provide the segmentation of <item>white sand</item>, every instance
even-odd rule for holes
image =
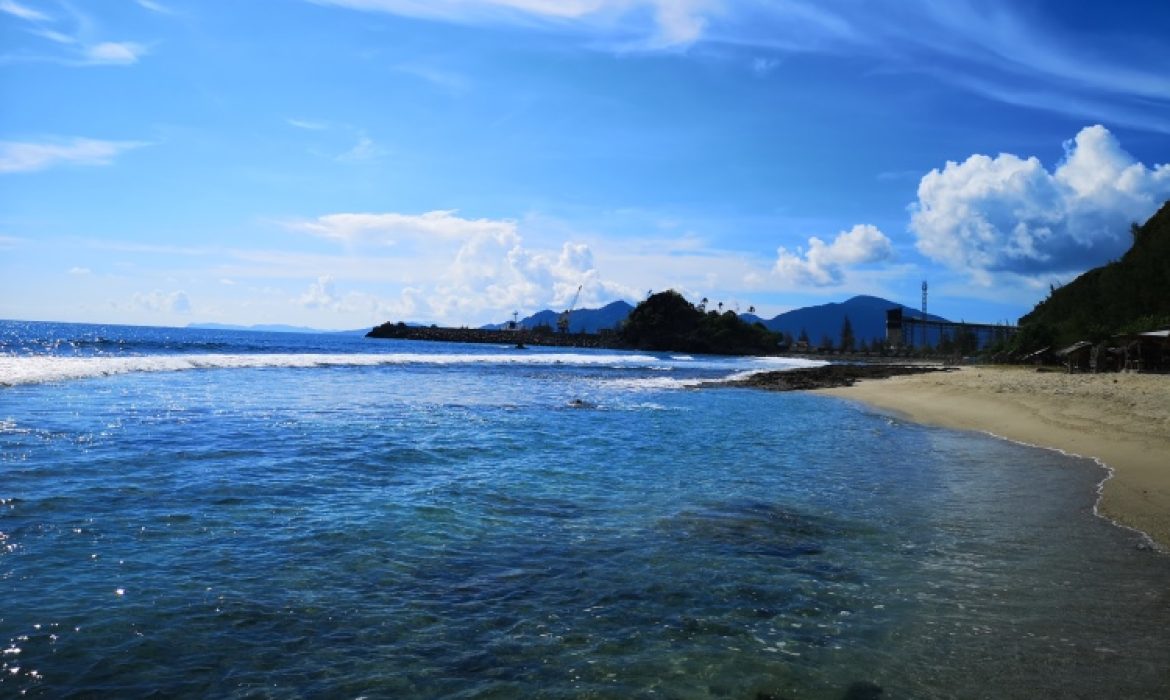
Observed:
[[[1170,375],[1130,374],[1072,374],[1040,372],[1030,367],[970,367],[959,371],[864,381],[850,388],[821,390],[827,394],[860,401],[878,408],[893,411],[919,423],[986,432],[1024,443],[1053,448],[1102,461],[1115,472],[1105,485],[1099,507],[1103,515],[1147,533],[1164,548],[1170,548]]]

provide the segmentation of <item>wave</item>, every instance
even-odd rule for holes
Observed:
[[[540,366],[569,366],[620,369],[660,369],[663,361],[659,357],[635,354],[565,353],[522,354],[514,353],[486,354],[475,353],[455,354],[400,353],[392,354],[320,354],[316,353],[226,354],[193,354],[116,357],[19,356],[0,357],[0,386],[9,386],[67,381],[135,373],[168,372],[215,369],[344,367],[406,365],[437,366],[475,365]]]

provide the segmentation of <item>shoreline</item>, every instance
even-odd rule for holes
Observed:
[[[897,376],[879,381],[862,381],[853,386],[815,389],[816,393],[852,400],[921,424],[981,432],[1026,445],[1050,449],[1097,461],[1108,473],[1099,486],[1095,513],[1119,525],[1145,533],[1160,550],[1170,551],[1170,375],[1136,374],[1073,374],[1038,372],[1034,368],[977,366],[950,372]]]

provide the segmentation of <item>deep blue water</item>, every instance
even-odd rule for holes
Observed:
[[[334,336],[2,322],[0,340],[0,697],[547,698],[1160,698],[1170,696],[1170,557],[1142,547],[1142,538],[1091,514],[1101,469],[1091,462],[986,437],[902,423],[843,400],[807,394],[693,387],[698,381],[781,366],[777,360],[434,344]]]

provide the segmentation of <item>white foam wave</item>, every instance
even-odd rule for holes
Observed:
[[[397,354],[220,354],[107,357],[17,356],[0,357],[0,386],[8,386],[67,381],[132,373],[169,372],[208,369],[270,368],[296,368],[397,365],[511,365],[550,366],[563,365],[620,368],[653,368],[662,364],[659,358],[640,354],[564,353],[522,354],[516,353],[484,354],[471,353],[456,354],[401,353]]]

